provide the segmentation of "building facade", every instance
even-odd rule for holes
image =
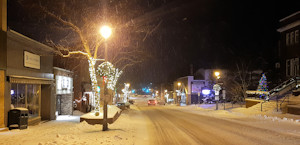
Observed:
[[[4,54],[6,59],[4,62],[0,62],[6,67],[1,68],[1,86],[5,88],[1,90],[2,97],[1,95],[1,100],[4,107],[0,109],[2,114],[3,118],[1,118],[2,127],[7,125],[8,118],[8,113],[10,109],[17,108],[27,108],[29,112],[29,125],[38,123],[42,120],[46,120],[55,119],[55,96],[53,66],[53,58],[52,54],[53,50],[52,48],[40,43],[12,30],[8,30],[5,32],[6,36],[6,48],[5,46],[6,51],[1,51],[2,56]]]
[[[59,115],[73,115],[73,102],[74,98],[73,87],[73,72],[72,72],[68,70],[56,67],[53,67],[54,71],[56,94],[55,93],[56,101],[56,116]]]
[[[299,37],[300,23],[300,11],[297,12],[292,14],[284,18],[279,21],[280,25],[280,28],[276,30],[280,33],[279,50],[279,55],[280,63],[276,63],[276,68],[280,68],[281,71],[284,76],[285,79],[293,77],[298,76],[300,75],[299,65],[300,51],[300,41]]]

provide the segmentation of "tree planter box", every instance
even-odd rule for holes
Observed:
[[[92,112],[85,114],[80,117],[80,122],[85,121],[89,124],[93,125],[98,124],[103,124],[103,110],[104,109],[100,108],[101,112],[100,110],[100,115],[98,116],[93,115],[96,113]],[[121,114],[121,110],[117,107],[113,105],[108,105],[108,112],[107,123],[111,124],[115,122]]]

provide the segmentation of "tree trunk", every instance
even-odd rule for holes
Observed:
[[[95,115],[98,116],[100,112],[100,94],[97,90],[98,83],[97,82],[95,67],[96,60],[92,59],[94,58],[89,58],[89,70],[92,87],[92,90],[95,94],[95,105],[94,107]]]

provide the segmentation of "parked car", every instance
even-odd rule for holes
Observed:
[[[154,99],[150,99],[149,101],[148,99],[148,106],[151,105],[156,105],[157,103],[158,102]]]
[[[292,94],[295,96],[296,96],[300,95],[300,85],[299,84],[292,90]]]
[[[167,103],[165,102],[166,101],[161,100],[157,101],[157,104],[161,105],[165,105]]]
[[[130,104],[134,104],[135,101],[133,100],[129,100],[129,101]]]
[[[127,109],[125,108],[129,109],[130,107],[130,103],[126,102],[127,103],[123,102],[117,102],[117,104],[116,104],[118,108],[122,109],[123,110]]]

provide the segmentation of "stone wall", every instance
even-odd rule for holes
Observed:
[[[73,99],[73,95],[71,94],[65,94],[67,95],[62,95],[61,100],[61,115],[72,115],[73,113],[73,104],[72,106]]]

